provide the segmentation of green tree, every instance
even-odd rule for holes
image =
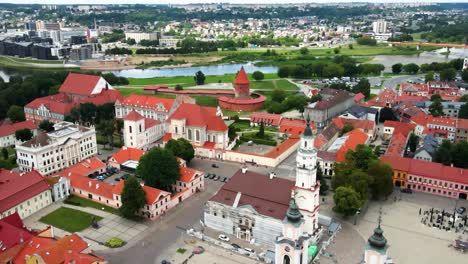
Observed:
[[[136,173],[143,179],[146,185],[167,191],[171,191],[171,187],[180,177],[179,164],[176,158],[172,152],[166,149],[158,148],[153,148],[140,158]]]
[[[452,161],[452,156],[453,144],[448,140],[443,140],[442,144],[439,146],[435,154],[435,161],[443,164],[448,166],[451,165]]]
[[[80,119],[80,120],[83,124],[87,123],[94,124],[96,116],[97,110],[97,106],[92,103],[81,103],[78,108]]]
[[[359,80],[359,81],[352,89],[353,92],[356,93],[360,93],[364,94],[365,98],[368,99],[369,99],[370,95],[371,87],[369,82],[368,79],[363,78]]]
[[[126,43],[129,45],[135,45],[136,43],[135,39],[130,38],[126,40]]]
[[[338,48],[334,48],[333,52],[334,50],[334,54],[339,54],[340,53],[340,49],[337,47]]]
[[[16,131],[15,134],[15,138],[18,140],[22,141],[26,141],[30,140],[33,136],[33,134],[30,129],[26,128],[25,129],[21,129]]]
[[[443,114],[443,107],[440,100],[436,100],[432,102],[432,103],[429,107],[429,109],[428,109],[432,116],[437,117],[442,116]]]
[[[410,149],[411,152],[415,152],[416,150],[419,139],[419,138],[416,134],[412,133],[411,133],[408,140],[408,145]]]
[[[466,141],[461,141],[454,146],[451,152],[452,160],[453,163],[455,167],[462,168],[468,168],[468,142]]]
[[[272,92],[272,100],[276,102],[280,103],[284,101],[286,97],[286,94],[284,90],[278,89],[274,89]]]
[[[347,161],[354,165],[357,168],[366,171],[371,161],[376,160],[378,159],[377,154],[376,156],[371,147],[364,144],[358,144],[354,152],[353,150],[348,150],[345,157]]]
[[[358,39],[357,37],[357,42],[360,46],[361,45],[376,46],[377,45],[377,41],[376,40],[369,37],[359,37]]]
[[[468,83],[468,68],[464,70],[463,69],[461,76],[463,81]]]
[[[260,81],[264,79],[264,73],[260,71],[254,71],[252,75],[253,79],[257,80],[255,81]]]
[[[183,90],[183,89],[182,85],[178,84],[175,86],[175,90],[178,91]]]
[[[262,122],[260,123],[259,132],[257,132],[256,136],[260,138],[264,138],[265,136],[264,123]]]
[[[23,83],[23,79],[22,76],[18,75],[14,75],[9,78],[9,84],[12,85],[16,85],[14,84],[21,85]]]
[[[54,124],[48,120],[44,120],[39,124],[39,128],[42,130],[47,131],[45,132],[50,132],[54,130]]]
[[[323,172],[318,162],[316,164],[316,175],[317,179],[320,183],[320,187],[319,194],[322,195],[326,195],[328,191],[329,187],[327,183],[327,182],[324,177]]]
[[[355,127],[351,124],[345,124],[342,129],[340,134],[343,135],[353,130],[354,128]]]
[[[278,68],[278,72],[277,73],[278,77],[282,78],[286,78],[289,77],[290,73],[290,70],[288,66],[282,66]]]
[[[353,188],[343,186],[336,189],[333,197],[335,205],[333,208],[334,211],[341,214],[345,217],[355,214],[357,210],[361,207],[362,203],[360,199],[359,195]]]
[[[4,160],[7,160],[9,156],[9,154],[7,148],[2,148],[2,155]]]
[[[103,120],[98,124],[96,128],[103,136],[107,138],[107,142],[108,142],[111,149],[113,149],[114,143],[114,139],[113,137],[115,129],[115,124],[114,120]]]
[[[234,139],[237,135],[236,130],[234,126],[230,125],[228,128],[228,136],[230,140],[230,141],[234,140]]]
[[[438,100],[441,101],[442,99],[440,95],[441,94],[433,94],[430,99],[430,101],[431,101],[433,102]]]
[[[194,79],[196,83],[196,85],[203,85],[205,82],[206,77],[205,76],[202,71],[197,71],[194,77]]]
[[[434,75],[434,74],[431,70],[429,73],[428,71],[425,75],[425,82],[435,81],[433,80],[435,80]]]
[[[392,65],[392,71],[394,74],[398,74],[401,73],[403,65],[401,63],[397,63],[397,64]]]
[[[353,44],[348,44],[348,47],[351,51],[354,47]]]
[[[466,94],[462,96],[459,100],[459,102],[468,102],[468,94]]]
[[[119,211],[123,217],[128,218],[134,218],[136,213],[142,208],[146,205],[147,201],[146,200],[145,192],[144,190],[136,178],[132,176],[125,180],[123,189],[121,195],[121,200],[122,204]]]
[[[25,115],[22,107],[15,105],[11,105],[7,113],[8,118],[13,122],[16,122],[25,121]]]
[[[339,77],[343,76],[344,72],[344,70],[343,66],[336,64],[327,64],[323,69],[323,77],[328,78]]]
[[[408,63],[410,64],[406,64],[403,66],[403,70],[408,73],[412,74],[416,74],[419,70],[419,66],[417,64],[413,63]]]
[[[392,168],[387,164],[384,164],[377,160],[370,163],[367,173],[371,179],[370,190],[373,198],[378,199],[383,197],[386,198],[393,192],[393,182],[392,178],[393,172]]]
[[[183,159],[188,163],[194,158],[194,149],[191,143],[187,140],[183,138],[180,138],[176,140],[173,139],[169,140],[167,144],[165,146],[166,149],[171,151],[176,157],[179,157]]]
[[[124,123],[122,119],[115,119],[115,123],[117,132],[119,134],[120,142],[123,142],[123,133]]]
[[[462,105],[459,111],[458,117],[464,119],[468,119],[468,103],[466,103]]]
[[[322,98],[321,94],[315,94],[317,95],[312,95],[312,96],[310,100],[311,103],[317,102],[322,100]]]
[[[441,81],[445,81],[449,82],[455,80],[456,75],[457,73],[455,69],[453,68],[449,68],[442,70],[440,73],[440,79]]]
[[[303,47],[299,49],[300,53],[300,54],[305,55],[307,55],[309,52],[308,48],[304,47]]]

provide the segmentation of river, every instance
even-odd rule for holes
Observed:
[[[193,76],[196,72],[200,70],[206,75],[215,75],[232,74],[237,72],[243,65],[247,73],[251,73],[255,71],[261,71],[265,73],[276,73],[278,68],[277,66],[256,66],[251,62],[243,64],[242,63],[232,64],[226,64],[205,66],[191,67],[164,68],[158,69],[131,69],[111,71],[105,71],[107,72],[111,72],[119,76],[135,78],[167,77],[182,76]],[[448,55],[444,54],[445,49],[441,49],[433,51],[426,52],[416,55],[377,55],[372,57],[374,58],[368,62],[384,64],[386,72],[391,72],[391,66],[396,63],[400,63],[404,64],[413,63],[420,64],[436,62],[445,62],[457,58],[463,58],[468,57],[468,50],[460,49],[451,49]],[[7,81],[11,75],[16,74],[26,75],[31,72],[27,70],[23,70],[5,69],[0,67],[0,77]]]

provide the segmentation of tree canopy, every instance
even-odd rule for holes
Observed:
[[[22,107],[15,105],[11,105],[7,113],[8,118],[13,122],[17,122],[24,121],[26,120],[24,112]]]
[[[260,71],[254,71],[252,75],[253,79],[257,81],[260,81],[264,79],[264,73]]]
[[[198,73],[197,71],[194,77],[195,83],[196,81],[196,85],[203,85],[205,82],[206,77],[205,76],[202,71],[198,71]]]
[[[121,200],[122,204],[119,211],[123,217],[128,218],[134,218],[136,213],[142,208],[146,205],[146,199],[145,192],[140,184],[136,178],[132,176],[125,180],[123,190],[121,194]]]
[[[180,178],[179,163],[174,155],[170,150],[159,148],[153,148],[144,155],[143,155],[139,161],[139,164],[136,171],[137,175],[143,179],[146,185],[167,191],[171,191],[171,185],[173,184]]]
[[[359,195],[353,188],[347,187],[340,187],[335,190],[333,197],[335,205],[333,208],[334,211],[341,214],[346,217],[355,214],[356,212],[363,204],[359,197]]]
[[[27,128],[23,129],[21,129],[16,131],[15,134],[15,138],[18,140],[22,141],[26,141],[30,140],[33,136],[33,134],[31,130]]]
[[[191,143],[187,140],[183,138],[180,138],[176,140],[172,139],[167,142],[165,146],[165,149],[169,150],[177,157],[179,157],[183,159],[188,163],[194,158],[194,149]]]

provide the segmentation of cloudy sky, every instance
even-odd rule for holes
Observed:
[[[48,4],[133,4],[137,3],[148,4],[176,4],[199,3],[214,3],[218,2],[241,3],[246,3],[255,4],[260,2],[257,0],[226,0],[222,1],[210,0],[0,0],[0,3],[14,3],[29,4],[33,3]],[[357,2],[350,0],[320,0],[316,1],[304,0],[267,0],[259,3],[298,3],[311,2],[309,3],[326,2],[328,3],[333,2]],[[406,0],[402,1],[390,0],[379,0],[377,1],[367,0],[367,2],[468,2],[468,0]],[[358,2],[363,2],[366,0],[362,0]]]

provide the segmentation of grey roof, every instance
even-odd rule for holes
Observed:
[[[459,109],[466,103],[464,102],[441,102],[443,108],[446,109]],[[425,101],[427,102],[422,103],[424,108],[429,108],[429,106],[434,102],[430,101]],[[422,107],[420,106],[418,105],[418,107]]]
[[[421,146],[416,150],[415,154],[416,154],[424,150],[426,151],[433,157],[437,149],[439,144],[437,140],[434,136],[430,135],[426,135],[422,141]]]
[[[354,105],[345,112],[348,113],[358,118],[360,118],[367,114],[371,113],[372,114],[377,114],[378,112],[378,110],[374,108],[357,105]]]

